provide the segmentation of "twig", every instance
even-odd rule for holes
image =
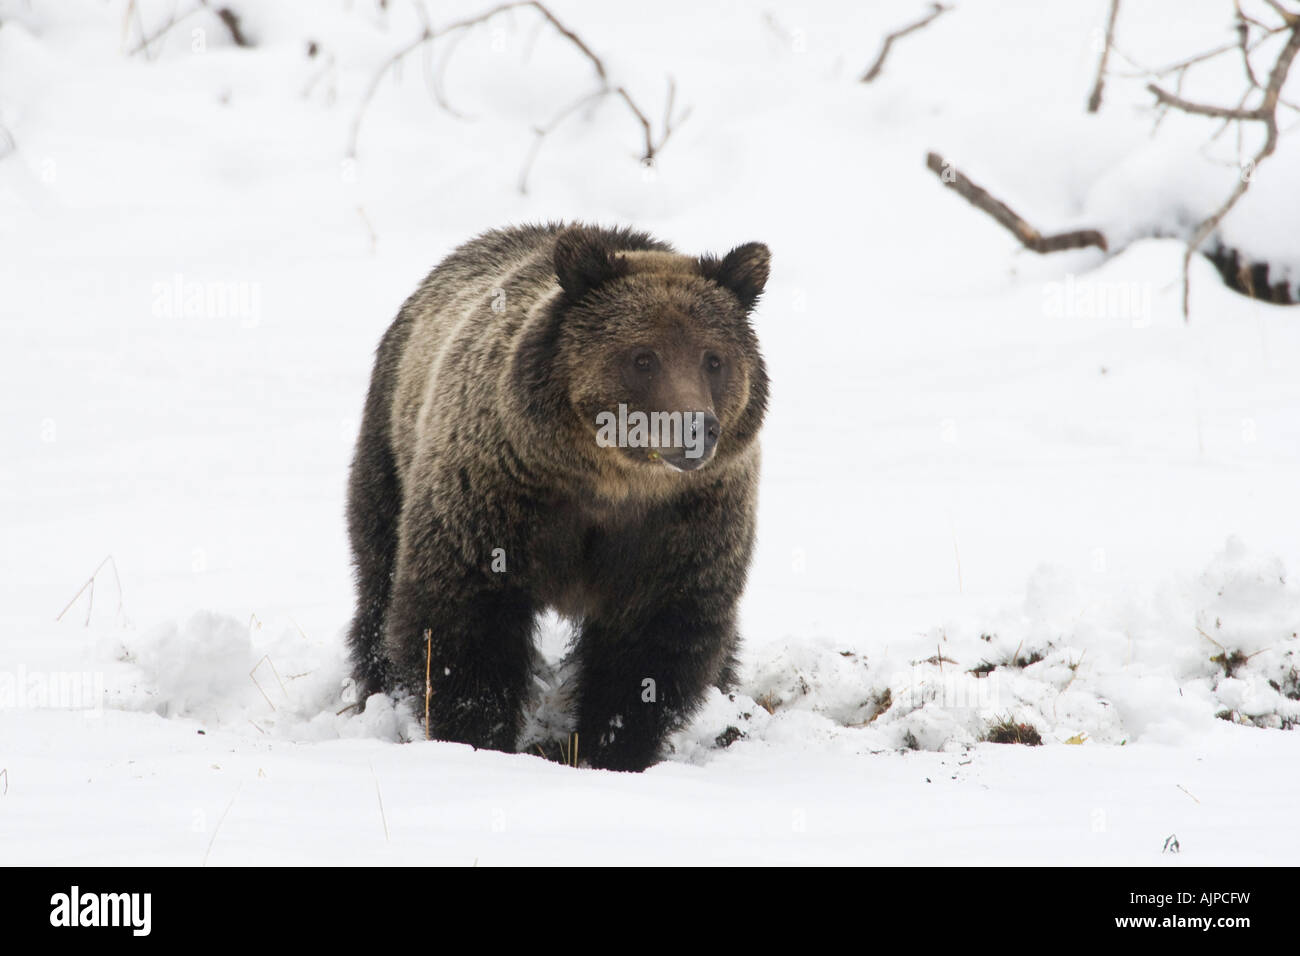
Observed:
[[[386,842],[390,841],[390,834],[383,803],[379,782],[372,763],[368,763],[375,785],[379,808],[381,815]]]
[[[286,688],[278,672],[268,654],[265,654],[254,666],[249,673],[250,680],[252,681],[267,702],[273,712],[277,709],[260,684],[255,675],[256,672],[264,662],[269,665],[282,691],[286,700],[288,700],[289,696]]]
[[[1260,120],[1265,118],[1259,108],[1249,109],[1215,106],[1217,105],[1196,103],[1164,90],[1152,82],[1146,86],[1148,91],[1155,95],[1159,104],[1176,108],[1187,113],[1231,120]]]
[[[1095,83],[1088,102],[1087,112],[1096,113],[1100,108],[1109,55],[1113,45],[1120,0],[1111,0],[1110,8],[1104,40],[1104,46],[1100,54]]]
[[[895,41],[925,27],[952,8],[942,3],[934,2],[929,14],[919,20],[889,34],[884,39],[881,48],[875,60],[860,78],[860,82],[869,83],[875,80],[882,70],[885,61]]]
[[[110,554],[100,562],[87,580],[73,596],[65,607],[56,617],[56,622],[60,621],[81,595],[89,589],[90,597],[87,607],[86,618],[83,626],[88,626],[93,608],[94,586],[95,580],[99,572],[108,564],[112,567],[119,598],[117,613],[121,614],[123,606],[123,594],[117,567],[113,556]]]
[[[1241,56],[1244,71],[1252,89],[1258,89],[1260,85],[1253,69],[1250,59],[1249,41],[1250,37],[1250,25],[1255,22],[1249,19],[1240,6],[1240,0],[1233,0],[1238,19],[1237,27],[1238,39],[1238,46]]]
[[[936,153],[929,152],[926,161],[927,167],[939,176],[944,185],[951,188],[977,208],[985,212],[1019,239],[1025,247],[1040,254],[1092,246],[1107,252],[1108,247],[1105,237],[1096,229],[1084,229],[1048,236],[1044,236],[1005,204],[976,184]]]
[[[529,174],[544,139],[568,118],[588,105],[593,104],[603,98],[607,94],[602,89],[579,98],[555,115],[550,122],[542,126],[534,127],[535,138],[523,165],[518,183],[519,192],[526,195],[528,191],[527,184]]]
[[[242,789],[242,780],[222,813],[214,829],[202,861],[202,866],[206,867],[211,852],[219,831],[225,819]]]
[[[425,692],[426,696],[425,703],[425,722],[426,740],[430,740],[430,727],[429,723],[430,701],[432,693],[431,674],[431,629],[426,629],[424,633],[426,641],[426,675]]]
[[[360,218],[367,231],[370,241],[370,254],[374,256],[377,246],[378,237],[363,207],[358,204],[357,211]]]
[[[521,192],[527,192],[527,177],[544,138],[566,119],[585,105],[612,95],[621,99],[642,129],[643,137],[642,161],[650,164],[669,139],[676,125],[680,125],[689,115],[689,109],[674,118],[671,113],[676,90],[670,77],[669,84],[669,105],[661,134],[656,138],[647,115],[624,86],[611,84],[607,68],[602,60],[576,32],[561,22],[547,6],[537,0],[517,0],[494,6],[480,13],[439,28],[433,27],[419,6],[422,28],[415,38],[392,53],[381,65],[364,92],[352,124],[347,155],[356,159],[363,118],[384,77],[414,51],[431,46],[437,40],[481,24],[504,12],[529,7],[574,46],[591,65],[597,80],[596,89],[565,108],[544,126],[533,128],[536,135],[520,177],[519,186]],[[456,116],[461,116],[447,102],[438,73],[431,69],[426,69],[426,82],[439,106]]]
[[[468,119],[465,115],[453,108],[447,99],[442,88],[442,75],[463,33],[451,39],[447,53],[443,58],[440,70],[434,70],[432,44],[425,44],[424,75],[426,86],[436,103],[447,112],[458,119]],[[424,3],[416,0],[413,5],[424,31],[432,34],[432,26]]]
[[[230,7],[223,7],[216,10],[216,15],[226,27],[232,39],[236,46],[246,48],[251,46],[248,37],[243,33],[239,18]]]
[[[138,7],[133,1],[132,6],[136,7],[137,23],[141,36],[139,44],[127,53],[129,57],[143,51],[149,59],[149,46],[159,40],[179,24],[199,12],[212,9],[206,0],[197,0],[196,5],[184,13],[179,15],[173,12],[169,19],[151,35],[146,35],[139,14]],[[212,11],[226,28],[236,46],[248,48],[251,44],[247,36],[243,33],[238,16],[229,7],[222,7]]]
[[[1228,654],[1226,648],[1220,643],[1206,633],[1203,629],[1196,625],[1196,630],[1200,635],[1220,649],[1224,654]]]
[[[1283,7],[1278,0],[1264,0],[1284,21],[1288,25],[1295,25],[1300,18],[1300,13],[1290,11]]]
[[[1182,266],[1182,308],[1185,321],[1190,320],[1190,264],[1192,256],[1221,223],[1248,189],[1260,164],[1275,152],[1279,134],[1277,109],[1281,100],[1281,90],[1300,48],[1300,15],[1289,13],[1280,7],[1275,7],[1286,19],[1289,36],[1269,73],[1259,105],[1252,109],[1223,107],[1189,101],[1152,84],[1146,88],[1156,96],[1158,103],[1189,114],[1213,117],[1237,122],[1252,121],[1263,123],[1265,130],[1264,142],[1256,153],[1240,170],[1236,186],[1218,208],[1197,225],[1185,247]],[[1241,41],[1241,49],[1247,49],[1245,41]]]

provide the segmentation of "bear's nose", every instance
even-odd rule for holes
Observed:
[[[705,412],[692,415],[690,421],[690,438],[693,445],[701,442],[700,431],[703,430],[702,447],[706,454],[711,451],[717,443],[720,435],[720,423],[712,413]]]

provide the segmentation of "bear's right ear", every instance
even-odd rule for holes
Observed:
[[[576,303],[589,291],[612,279],[627,274],[629,266],[623,259],[616,257],[602,236],[595,230],[575,226],[563,232],[557,237],[553,258],[556,276],[569,301]]]

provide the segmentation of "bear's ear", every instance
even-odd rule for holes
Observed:
[[[569,300],[575,303],[591,290],[614,278],[627,274],[628,267],[625,261],[616,257],[602,235],[595,230],[579,227],[564,230],[557,238],[553,258],[555,272],[560,285]]]
[[[766,245],[755,241],[737,247],[720,260],[712,256],[704,256],[699,259],[701,275],[716,282],[733,293],[747,311],[753,308],[763,290],[769,277],[770,251]]]

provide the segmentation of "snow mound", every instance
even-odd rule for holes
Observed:
[[[126,710],[146,710],[164,717],[193,719],[207,726],[301,741],[367,737],[397,741],[424,736],[412,708],[381,693],[357,702],[341,647],[335,644],[312,642],[293,625],[275,630],[273,638],[255,616],[246,623],[224,614],[200,610],[182,624],[171,622],[145,632],[119,632],[118,660],[130,666],[110,690],[109,705]]]
[[[826,636],[793,640],[752,662],[741,693],[712,692],[694,722],[672,739],[672,759],[700,764],[742,742],[862,753],[905,749],[958,752],[986,739],[999,723],[1031,726],[1046,744],[1122,744],[1138,739],[1177,744],[1217,729],[1216,719],[1263,728],[1292,730],[1300,721],[1300,593],[1276,557],[1254,554],[1233,537],[1200,575],[1167,583],[1150,594],[1095,593],[1059,567],[1042,566],[1028,579],[1023,602],[981,620],[949,622],[920,634],[842,640]],[[340,645],[312,641],[291,625],[277,629],[201,611],[182,624],[170,623],[146,632],[118,632],[127,675],[110,693],[110,705],[242,732],[302,741],[360,737],[402,742],[424,737],[419,702],[378,695],[356,702]],[[571,679],[560,634],[549,633],[543,643],[537,686],[522,738],[522,748],[565,738],[573,727]]]
[[[1120,745],[1140,738],[1173,744],[1216,729],[1215,718],[1266,728],[1292,729],[1300,722],[1300,589],[1289,583],[1279,559],[1252,554],[1234,537],[1196,579],[1172,583],[1147,596],[1092,594],[1061,568],[1042,567],[1029,579],[1023,603],[979,623],[957,622],[876,647],[829,639],[793,642],[754,665],[743,695],[713,702],[676,743],[685,759],[697,759],[701,741],[727,736],[786,741],[804,734],[807,743],[834,740],[862,751],[892,749],[959,750],[988,738],[993,727],[1008,721],[1033,727],[1045,743]]]

